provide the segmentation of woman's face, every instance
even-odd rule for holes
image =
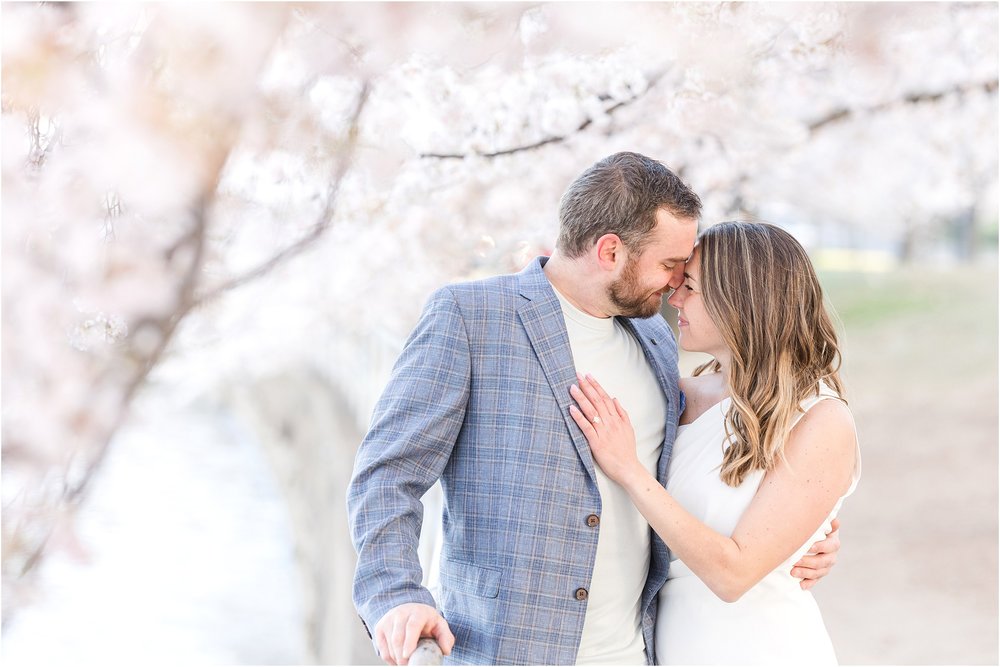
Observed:
[[[708,313],[701,290],[700,273],[700,249],[696,248],[691,258],[686,264],[683,283],[668,299],[668,303],[678,310],[679,342],[681,348],[688,351],[708,353],[718,360],[721,355],[727,358],[727,347],[717,327]]]

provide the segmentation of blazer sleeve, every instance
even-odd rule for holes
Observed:
[[[358,559],[353,588],[354,602],[369,632],[384,614],[400,604],[415,602],[436,606],[431,593],[421,585],[422,575],[417,549],[423,514],[420,498],[441,475],[449,460],[464,421],[469,395],[471,371],[469,344],[465,324],[453,293],[446,286],[432,295],[392,371],[391,378],[375,408],[369,430],[359,448],[347,499],[350,528]]]

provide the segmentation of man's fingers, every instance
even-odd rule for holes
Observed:
[[[425,625],[422,619],[416,615],[410,615],[405,625],[405,635],[401,651],[399,655],[401,664],[406,664],[415,649],[420,638]]]
[[[406,626],[407,616],[398,617],[394,619],[392,631],[389,640],[389,650],[395,664],[404,664],[403,653],[403,647],[405,640]]]
[[[831,554],[837,552],[841,547],[839,535],[839,531],[840,523],[838,519],[834,519],[831,523],[831,528],[830,532],[826,534],[826,538],[813,544],[807,552],[811,554],[827,553]]]
[[[455,638],[446,620],[442,617],[438,621],[433,631],[433,635],[442,651],[443,655],[449,655],[455,643]]]
[[[800,588],[805,591],[810,589],[818,582],[813,579],[803,579],[800,583]]]
[[[420,603],[405,603],[392,609],[383,616],[376,625],[373,635],[376,646],[382,660],[390,665],[407,665],[409,660],[422,636],[441,636],[448,644],[449,649],[455,643],[447,623],[436,609],[432,606]]]
[[[828,570],[835,564],[835,558],[832,554],[822,553],[824,554],[808,555],[803,556],[793,567],[799,568],[820,569]]]
[[[823,568],[793,567],[791,572],[792,576],[800,579],[815,580],[827,575],[831,569],[827,567]]]
[[[376,632],[376,643],[378,648],[379,656],[386,664],[392,665],[396,665],[388,646],[388,642],[384,632]]]
[[[833,554],[837,552],[841,547],[839,537],[836,533],[830,533],[830,537],[821,541],[814,543],[807,552],[808,555]]]

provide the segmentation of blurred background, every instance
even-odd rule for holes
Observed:
[[[842,330],[846,381],[861,437],[864,473],[841,515],[843,549],[833,574],[815,590],[841,661],[850,664],[996,664],[998,660],[997,3],[397,3],[209,4],[5,3],[2,7],[2,471],[3,659],[5,664],[370,664],[376,660],[349,598],[354,563],[343,496],[357,446],[394,360],[430,292],[441,284],[518,270],[555,243],[559,195],[581,171],[607,154],[628,149],[655,157],[679,173],[705,200],[703,225],[734,218],[768,220],[796,234],[813,256]],[[424,555],[432,578],[433,539]]]

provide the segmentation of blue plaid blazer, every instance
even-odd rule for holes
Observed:
[[[353,588],[354,601],[368,629],[399,603],[420,602],[439,607],[457,639],[448,664],[574,664],[581,637],[587,601],[578,590],[590,587],[599,529],[588,525],[587,515],[601,513],[601,502],[588,443],[569,414],[569,387],[577,380],[561,307],[542,269],[547,258],[538,258],[520,273],[444,287],[433,294],[394,367],[391,378],[375,409],[370,428],[360,447],[348,493],[349,522],[359,558]],[[668,417],[657,476],[663,484],[680,409],[676,342],[667,323],[659,317],[622,321],[640,343],[667,399]],[[421,495],[439,478],[445,491],[440,601],[422,587],[417,547],[422,515]],[[657,594],[666,579],[669,557],[664,543],[652,532],[652,559],[641,601],[647,658],[652,665]]]

